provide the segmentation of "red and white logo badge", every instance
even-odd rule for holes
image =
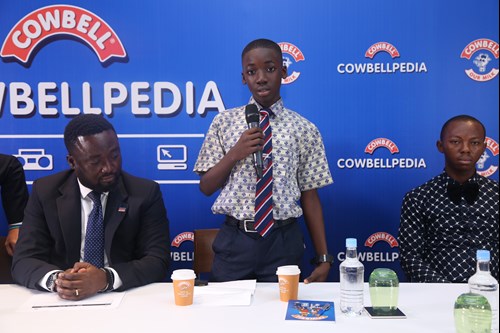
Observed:
[[[389,150],[391,154],[399,153],[399,149],[395,143],[389,139],[385,138],[379,138],[372,140],[365,148],[364,153],[373,154],[373,152],[377,149],[381,147],[385,148]]]
[[[396,143],[387,138],[379,137],[369,142],[364,149],[364,153],[371,156],[367,156],[362,158],[352,157],[342,157],[337,160],[337,166],[341,169],[390,169],[403,169],[426,168],[426,161],[422,158],[399,156],[400,150]],[[387,157],[382,156],[387,155],[386,150],[393,156]],[[376,150],[383,151],[380,153],[375,153]]]
[[[286,42],[282,42],[278,44],[282,50],[283,56],[283,65],[287,67],[289,76],[281,81],[284,84],[288,84],[293,82],[298,79],[301,73],[297,71],[293,71],[290,75],[290,69],[293,64],[306,59],[300,49],[296,46],[290,43]],[[289,57],[285,55],[289,55],[293,58],[294,62],[293,63]]]
[[[396,58],[400,56],[399,52],[396,47],[389,43],[385,42],[378,42],[369,47],[365,53],[365,57],[372,59],[377,53],[382,51],[388,53],[392,58]]]
[[[88,44],[94,51],[97,55],[100,61],[104,62],[113,57],[125,58],[126,54],[125,50],[119,38],[110,26],[103,20],[95,14],[89,11],[79,7],[68,5],[54,5],[38,9],[30,13],[16,23],[9,33],[4,42],[0,54],[1,57],[14,57],[23,63],[27,63],[33,51],[41,42],[50,37],[58,35],[68,35],[79,38]]]
[[[194,233],[192,232],[183,232],[179,234],[172,240],[171,245],[171,246],[176,247],[178,248],[183,242],[188,241],[194,242]]]
[[[395,237],[390,234],[386,232],[376,232],[368,237],[366,240],[364,245],[371,248],[376,243],[380,241],[384,241],[389,244],[391,248],[396,247],[399,245]]]
[[[480,158],[476,164],[477,168],[477,173],[485,177],[488,177],[494,174],[498,170],[498,166],[492,164],[486,168],[487,160],[493,156],[497,156],[499,153],[499,146],[497,142],[491,138],[486,137],[485,142],[486,140],[486,148],[487,148]],[[488,154],[488,150],[492,155]]]
[[[493,40],[482,38],[473,41],[466,46],[461,53],[461,57],[469,60],[473,60],[472,62],[475,67],[464,70],[467,76],[476,81],[482,82],[491,80],[498,75],[499,69],[492,66],[491,61],[499,58],[499,44]],[[488,68],[492,68],[489,71]]]
[[[395,74],[406,73],[410,74],[417,73],[427,73],[427,66],[424,62],[400,59],[400,51],[392,44],[387,42],[381,41],[373,44],[367,48],[363,56],[371,60],[366,62],[353,62],[339,63],[337,66],[337,72],[340,74],[358,74],[362,75],[367,74]],[[387,54],[392,58],[388,61],[384,60],[384,56],[377,57],[380,59],[375,60],[378,53]]]

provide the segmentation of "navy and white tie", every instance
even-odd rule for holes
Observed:
[[[92,190],[88,196],[93,202],[93,207],[88,217],[84,250],[84,261],[89,263],[99,268],[104,268],[104,231],[103,214],[101,200],[101,194]]]
[[[265,237],[271,229],[274,223],[273,214],[273,200],[272,196],[273,192],[273,174],[272,167],[273,163],[272,156],[272,131],[269,119],[269,112],[266,110],[260,110],[260,126],[264,133],[265,141],[263,149],[263,164],[264,168],[262,178],[257,178],[255,202],[255,207],[254,228],[261,236]]]

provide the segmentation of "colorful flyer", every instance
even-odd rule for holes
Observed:
[[[334,302],[321,301],[305,300],[289,300],[286,315],[286,320],[313,321],[330,321],[335,322]]]

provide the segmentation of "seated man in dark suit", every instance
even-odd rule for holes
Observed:
[[[487,249],[491,254],[491,273],[498,281],[499,265],[499,250],[498,246],[499,236],[499,183],[476,173],[475,165],[487,147],[485,141],[486,132],[484,126],[479,120],[467,115],[460,115],[450,119],[443,125],[440,138],[437,142],[437,148],[445,156],[445,168],[441,174],[407,193],[403,202],[400,221],[399,236],[401,259],[401,265],[409,281],[416,282],[449,282],[466,283],[471,275],[476,272],[476,250]]]
[[[57,292],[62,299],[79,300],[101,292],[116,290],[120,291],[165,279],[169,261],[169,225],[159,185],[152,181],[133,176],[121,170],[122,159],[117,135],[112,125],[101,116],[88,114],[75,117],[65,128],[64,140],[68,153],[67,160],[71,169],[34,181],[13,259],[12,274],[16,282],[29,288]]]

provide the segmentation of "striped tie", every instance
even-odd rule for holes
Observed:
[[[93,191],[88,194],[88,196],[93,202],[93,208],[88,218],[85,241],[84,254],[84,261],[89,263],[99,268],[104,267],[104,233],[103,216],[100,193]]]
[[[263,164],[264,168],[262,177],[257,179],[256,187],[254,228],[261,236],[265,237],[271,229],[274,223],[273,214],[273,207],[272,190],[273,186],[272,161],[272,131],[269,120],[269,114],[267,110],[261,110],[260,125],[264,133],[265,141],[263,152]]]

